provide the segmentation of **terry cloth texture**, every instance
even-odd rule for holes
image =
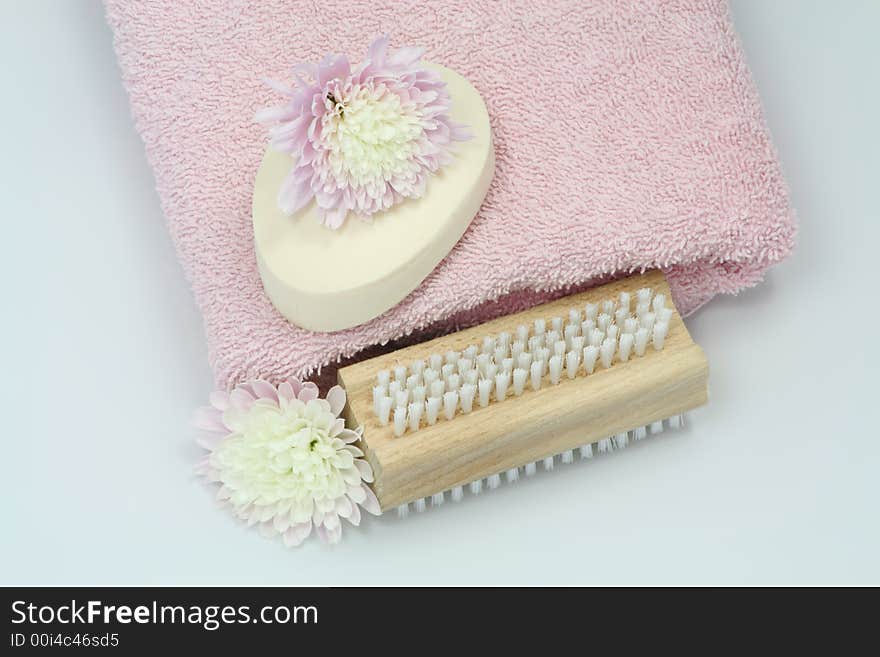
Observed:
[[[364,0],[221,0],[205,2],[107,0],[107,13],[137,129],[142,136],[172,237],[205,320],[212,365],[220,387],[253,377],[310,376],[324,366],[395,339],[447,330],[519,309],[609,276],[660,266],[667,272],[678,308],[689,313],[719,292],[732,293],[755,283],[793,248],[795,223],[781,171],[725,1],[636,2],[565,0],[436,0],[371,2]],[[261,78],[288,79],[291,65],[339,51],[360,62],[373,38],[389,33],[392,47],[425,46],[425,59],[452,67],[469,79],[485,99],[491,119],[497,158],[496,176],[481,210],[457,246],[420,286],[398,305],[365,325],[330,334],[308,332],[287,322],[264,296],[255,260],[250,214],[252,186],[267,140],[264,128],[252,121],[257,109],[277,103],[278,97],[261,83]]]

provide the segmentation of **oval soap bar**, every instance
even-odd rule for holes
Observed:
[[[482,98],[468,81],[452,70],[432,64],[447,84],[452,100],[450,115],[453,121],[468,126],[474,138],[454,145],[455,160],[430,177],[423,198],[406,200],[366,221],[351,213],[340,230],[329,229],[319,223],[313,202],[294,215],[284,215],[277,206],[278,188],[294,164],[289,155],[270,150],[265,155],[255,181],[252,212],[256,255],[263,285],[272,303],[288,320],[308,330],[325,332],[346,329],[377,317],[407,296],[451,250],[476,214],[486,194],[494,172],[494,155],[488,114]]]

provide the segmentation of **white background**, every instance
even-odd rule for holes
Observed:
[[[734,298],[719,298],[687,321],[711,362],[711,404],[693,415],[689,429],[590,463],[574,466],[403,521],[387,516],[346,531],[342,545],[330,548],[313,541],[293,552],[242,528],[213,507],[212,493],[190,473],[200,451],[191,441],[188,416],[212,388],[201,321],[173,251],[139,138],[134,131],[100,3],[0,1],[0,183],[2,210],[2,359],[0,584],[261,584],[694,583],[880,583],[878,387],[878,126],[878,3],[734,2],[734,13],[802,223],[798,251],[759,287]]]

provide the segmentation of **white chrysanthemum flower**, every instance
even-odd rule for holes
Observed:
[[[262,533],[269,535],[280,534],[287,546],[299,545],[314,530],[329,544],[338,542],[342,532],[341,518],[357,526],[361,520],[359,505],[376,516],[381,512],[378,501],[367,483],[373,481],[372,469],[359,448],[352,444],[360,438],[361,430],[345,429],[345,420],[339,417],[347,399],[344,390],[337,386],[329,391],[326,399],[319,398],[316,384],[289,379],[276,387],[264,381],[258,380],[237,387],[230,393],[216,392],[211,397],[211,406],[200,409],[195,424],[205,432],[199,443],[212,452],[198,465],[198,472],[221,485],[217,498],[229,506],[233,513],[250,525],[258,524]]]

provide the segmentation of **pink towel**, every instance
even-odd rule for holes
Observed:
[[[366,0],[300,0],[187,2],[107,0],[107,12],[137,128],[142,135],[174,242],[204,317],[216,379],[222,387],[250,377],[308,376],[328,365],[401,337],[448,330],[527,306],[603,277],[657,266],[667,271],[679,309],[690,312],[719,292],[733,293],[760,281],[766,270],[792,250],[796,227],[780,168],[725,1],[636,2],[565,0],[438,0],[370,2]],[[497,173],[482,209],[461,241],[419,288],[386,314],[361,326],[328,335],[305,331],[285,321],[263,294],[252,245],[250,206],[253,180],[267,142],[264,129],[253,122],[254,111],[276,100],[260,78],[285,79],[292,64],[340,51],[359,61],[373,37],[388,33],[393,46],[426,46],[426,58],[456,69],[473,83],[487,103],[496,145]]]

